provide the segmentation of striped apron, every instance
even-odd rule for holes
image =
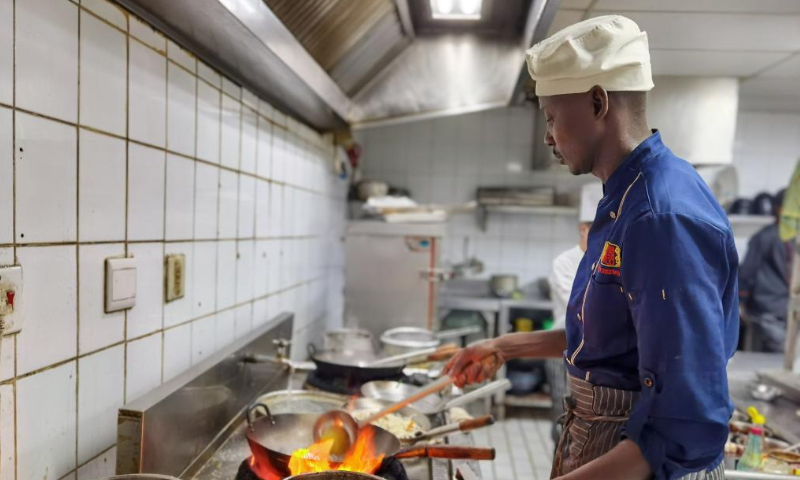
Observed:
[[[639,396],[639,392],[622,390],[593,385],[588,382],[570,375],[568,379],[571,395],[565,402],[564,429],[558,444],[550,478],[562,476],[601,456],[609,451],[621,441],[621,432]],[[724,480],[722,463],[713,470],[696,472],[682,477],[678,480]]]

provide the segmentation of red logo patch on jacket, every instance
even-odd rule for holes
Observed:
[[[606,242],[602,253],[600,262],[602,266],[614,268],[619,268],[621,265],[621,251],[620,247],[610,242]]]

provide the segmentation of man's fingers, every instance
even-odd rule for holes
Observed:
[[[457,375],[461,374],[466,365],[469,363],[471,356],[469,350],[462,350],[457,353],[446,366],[446,373],[453,373]]]

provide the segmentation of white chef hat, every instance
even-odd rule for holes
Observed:
[[[618,14],[593,18],[570,26],[558,32],[527,50],[526,57],[529,73],[536,82],[536,96],[547,96],[587,92],[596,84],[609,91],[650,91],[653,87],[647,33],[641,31],[636,23]]]
[[[598,204],[603,197],[603,190],[602,183],[598,181],[593,181],[582,186],[579,216],[579,223],[590,223],[594,221]]]

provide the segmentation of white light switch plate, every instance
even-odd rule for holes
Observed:
[[[0,267],[0,312],[4,325],[3,334],[19,332],[22,328],[24,317],[24,303],[22,275],[22,268],[19,266],[12,266],[8,267]],[[12,292],[13,298],[13,305],[9,305],[9,292]]]
[[[108,313],[132,308],[135,304],[137,287],[137,275],[136,262],[134,258],[107,258],[106,263],[105,311]]]

